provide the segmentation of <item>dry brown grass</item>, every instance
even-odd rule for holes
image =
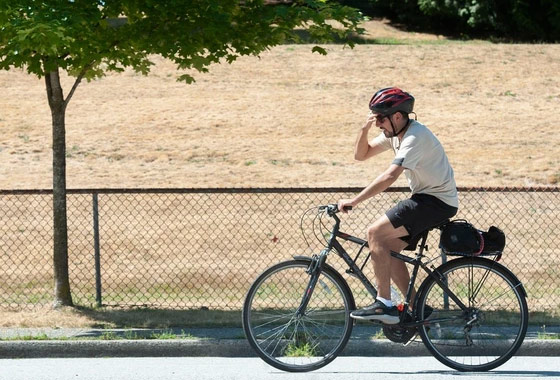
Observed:
[[[367,101],[375,89],[391,85],[400,86],[416,95],[418,119],[428,125],[442,141],[454,166],[458,186],[521,185],[554,185],[560,181],[560,136],[556,131],[555,109],[560,105],[560,45],[499,45],[480,42],[450,42],[436,36],[403,33],[382,22],[371,22],[367,25],[372,37],[401,39],[406,45],[361,45],[352,50],[330,44],[326,58],[312,53],[309,45],[279,46],[257,58],[245,57],[230,65],[215,65],[209,74],[194,74],[198,81],[190,86],[175,82],[177,74],[173,65],[156,57],[152,74],[146,77],[130,72],[109,75],[101,80],[81,84],[69,107],[67,117],[68,187],[89,187],[364,186],[391,161],[390,155],[383,155],[364,164],[352,161],[352,147],[356,133],[367,113]],[[0,138],[0,188],[51,188],[50,118],[43,82],[20,71],[7,72],[0,71],[0,127],[3,132]],[[95,324],[95,318],[71,311],[56,314],[40,312],[0,313],[3,326],[48,326],[56,324],[82,326]],[[72,79],[65,78],[67,92]],[[533,267],[536,277],[542,268]]]
[[[352,50],[336,45],[327,46],[328,56],[312,54],[310,45],[279,46],[257,57],[244,57],[234,63],[212,66],[209,74],[195,74],[197,82],[191,86],[175,82],[177,74],[173,65],[156,57],[152,74],[146,77],[130,72],[109,75],[101,80],[81,84],[69,107],[67,116],[68,186],[73,187],[329,186],[365,185],[391,160],[387,154],[362,165],[353,161],[352,147],[356,133],[367,115],[367,101],[375,89],[390,85],[400,86],[416,96],[418,118],[434,131],[443,143],[454,166],[458,185],[538,185],[557,184],[560,178],[560,134],[556,133],[555,109],[560,105],[560,46],[444,42],[437,36],[403,34],[385,23],[371,22],[372,36],[408,39],[407,45],[361,45]],[[50,118],[43,82],[18,70],[1,71],[0,146],[0,188],[49,188],[51,184]],[[72,82],[67,78],[63,81],[67,92]]]
[[[0,310],[0,328],[5,327],[21,327],[25,328],[46,327],[54,328],[59,327],[91,327],[95,325],[96,321],[88,316],[80,313],[72,308],[63,308],[55,310],[49,307],[46,307],[31,311],[19,311],[17,312]]]
[[[22,311],[16,312],[0,311],[0,328],[9,328],[13,327],[26,328],[59,328],[70,327],[93,328],[120,328],[124,327],[147,328],[193,327],[199,327],[203,326],[210,327],[239,326],[241,318],[241,311],[182,310],[111,308],[77,308],[67,307],[54,310],[48,307],[31,311]],[[23,331],[20,336],[27,336]],[[41,332],[35,332],[38,336]]]

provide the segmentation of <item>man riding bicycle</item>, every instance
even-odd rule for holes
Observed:
[[[373,96],[369,103],[370,112],[366,121],[359,131],[355,145],[355,160],[363,161],[390,149],[396,154],[390,166],[353,199],[343,199],[338,202],[339,209],[343,211],[346,206],[355,206],[367,199],[384,191],[392,185],[404,171],[412,192],[411,197],[400,202],[373,223],[367,230],[367,237],[378,285],[378,294],[374,303],[368,307],[351,312],[351,317],[358,319],[376,320],[388,324],[395,324],[399,322],[398,310],[391,300],[390,284],[392,279],[400,291],[405,295],[411,277],[404,262],[391,257],[390,251],[400,252],[404,249],[415,249],[422,232],[454,216],[458,209],[458,199],[453,170],[440,142],[427,127],[415,120],[409,119],[409,114],[413,113],[414,97],[398,88],[393,87],[379,90]],[[382,132],[376,137],[368,141],[368,134],[374,123]],[[412,300],[415,296],[413,289]]]

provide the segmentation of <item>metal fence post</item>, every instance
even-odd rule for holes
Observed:
[[[102,307],[102,299],[101,280],[100,257],[99,231],[98,197],[98,193],[93,193],[93,218],[94,240],[95,271],[96,291],[96,303],[98,307]]]

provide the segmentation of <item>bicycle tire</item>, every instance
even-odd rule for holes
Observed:
[[[424,315],[425,306],[429,305],[433,310],[423,325],[418,328],[422,341],[435,358],[445,365],[460,371],[487,371],[502,365],[516,353],[523,341],[527,330],[528,318],[528,310],[525,291],[522,285],[513,273],[497,262],[482,258],[460,258],[448,262],[437,268],[435,272],[441,274],[441,279],[448,287],[467,307],[467,311],[462,311],[451,298],[445,299],[443,290],[432,277],[426,278],[420,288],[416,308],[416,319]]]
[[[291,372],[302,372],[313,371],[326,365],[336,358],[348,342],[353,328],[353,321],[350,317],[350,311],[355,308],[353,297],[345,280],[331,267],[325,263],[305,313],[302,317],[297,317],[297,311],[309,281],[310,275],[306,273],[311,261],[305,260],[293,260],[280,263],[269,268],[254,281],[246,296],[242,313],[243,328],[248,341],[257,354],[267,363],[281,370]]]

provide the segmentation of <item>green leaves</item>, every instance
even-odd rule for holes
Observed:
[[[316,52],[322,55],[327,55],[327,51],[323,48],[318,46],[314,46],[312,49],[312,52]]]
[[[58,56],[62,54],[65,46],[71,45],[76,40],[71,36],[65,35],[65,29],[55,20],[50,22],[42,22],[31,24],[26,27],[19,28],[16,32],[15,39],[21,51],[29,51],[42,56]]]
[[[206,72],[213,63],[234,61],[241,55],[256,55],[273,46],[300,38],[301,30],[306,30],[314,42],[323,43],[335,40],[350,44],[348,35],[359,32],[360,15],[356,10],[323,0],[294,0],[292,4],[267,5],[262,1],[212,0],[9,0],[0,0],[0,68],[21,67],[40,77],[49,71],[60,68],[73,75],[80,75],[87,68],[85,78],[90,79],[101,76],[108,71],[121,71],[128,67],[144,74],[149,73],[151,63],[148,58],[150,54],[159,54],[175,62],[178,69]],[[179,80],[192,84],[192,74],[179,75]],[[326,49],[316,46],[311,51],[326,55]]]
[[[541,0],[537,1],[521,0],[418,0],[418,8],[409,18],[418,20],[418,10],[429,17],[425,21],[442,25],[449,31],[486,36],[499,36],[514,40],[545,41],[554,42],[560,40],[560,2],[556,0]],[[399,14],[405,13],[406,9],[397,9]],[[392,1],[388,3],[396,4],[401,2]]]

